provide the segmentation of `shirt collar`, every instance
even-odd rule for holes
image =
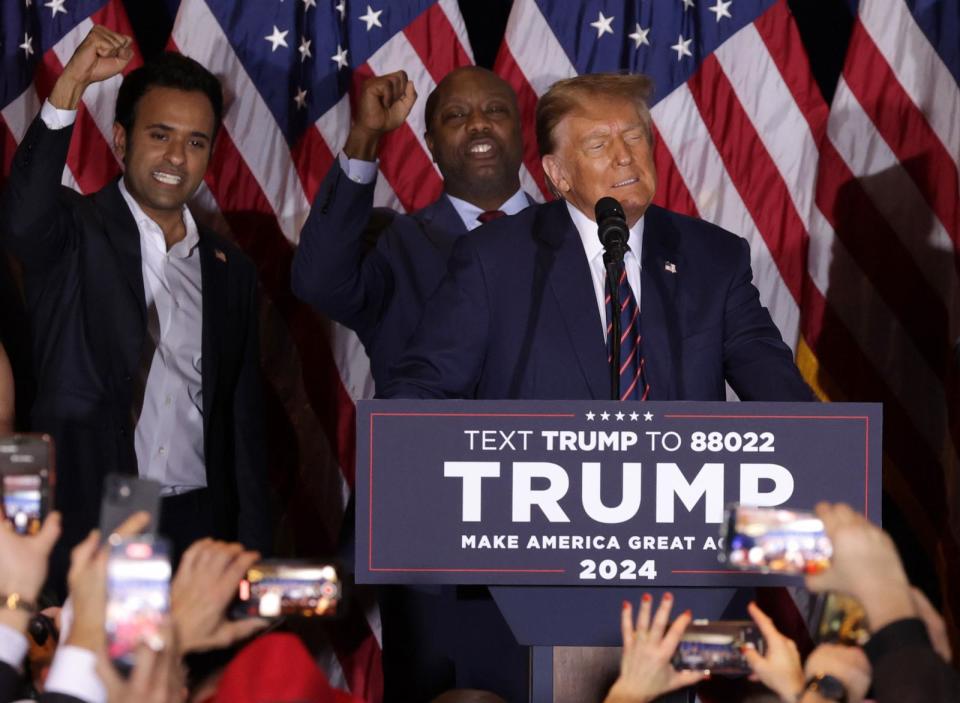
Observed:
[[[469,231],[481,226],[478,216],[484,212],[484,210],[473,204],[447,193],[446,195]],[[527,196],[521,188],[503,203],[498,209],[502,211],[507,215],[515,215],[527,207],[529,203]]]
[[[588,261],[592,262],[603,254],[603,247],[598,235],[598,225],[568,201],[566,201],[567,209],[581,239]],[[641,258],[644,223],[644,217],[641,217],[629,231],[628,244],[639,264]]]
[[[125,186],[123,178],[119,180],[119,191],[130,209],[140,234],[141,241],[145,241],[153,248],[159,248],[162,253],[167,253],[165,238],[159,225],[147,215]],[[185,238],[170,248],[169,253],[182,258],[188,258],[199,244],[199,235],[196,223],[188,207],[185,204],[182,208],[182,216],[186,231]]]

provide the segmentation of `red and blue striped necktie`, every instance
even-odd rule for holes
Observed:
[[[645,365],[641,350],[642,335],[640,328],[640,315],[639,308],[628,280],[625,268],[621,263],[619,269],[618,295],[620,306],[620,321],[621,333],[620,356],[620,400],[646,400],[651,389],[645,378]],[[612,354],[612,322],[611,299],[608,284],[605,300],[607,329],[608,364]]]

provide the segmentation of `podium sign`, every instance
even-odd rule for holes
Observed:
[[[536,401],[361,401],[358,405],[356,578],[358,582],[673,587],[795,584],[796,577],[763,575],[731,569],[719,560],[725,507],[734,502],[809,510],[819,500],[845,501],[879,524],[881,504],[881,406],[877,404]]]

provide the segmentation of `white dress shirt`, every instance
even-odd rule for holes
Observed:
[[[158,481],[164,485],[164,495],[170,495],[206,486],[203,440],[201,357],[202,333],[202,286],[197,226],[187,207],[181,211],[187,235],[168,252],[162,230],[145,213],[129,193],[121,179],[119,189],[133,216],[138,228],[151,353],[145,355],[139,386],[143,391],[143,406],[136,424],[135,447],[140,476]],[[45,100],[41,110],[41,118],[49,129],[61,129],[73,125],[77,111],[57,109]]]
[[[202,340],[202,286],[198,228],[188,209],[183,207],[183,219],[187,235],[168,250],[162,229],[146,214],[120,181],[120,192],[130,209],[139,230],[143,281],[147,313],[148,342],[153,351],[145,357],[140,379],[144,391],[142,407],[136,426],[135,446],[140,476],[163,483],[166,495],[206,486],[203,440],[203,420],[201,362]]]
[[[566,202],[567,209],[580,237],[590,269],[605,340],[607,326],[605,301],[606,295],[606,271],[603,261],[603,247],[598,235],[598,225],[570,203]],[[642,216],[634,226],[630,228],[628,240],[629,250],[625,253],[624,262],[627,278],[637,303],[638,309],[641,309],[641,278],[640,276],[644,220]]]
[[[342,169],[349,179],[360,184],[370,184],[376,179],[378,166],[376,162],[348,158],[342,151],[339,156],[339,162]],[[475,205],[449,194],[445,194],[457,212],[469,232],[484,224],[477,217],[485,211]],[[507,215],[514,215],[526,208],[529,204],[529,200],[521,188],[498,208]]]

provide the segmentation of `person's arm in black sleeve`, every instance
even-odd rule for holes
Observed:
[[[864,647],[873,669],[873,690],[877,703],[910,703],[914,701],[928,703],[943,703],[960,701],[960,674],[947,662],[938,655],[932,646],[924,623],[918,618],[905,618],[890,623],[872,634],[870,639]]]

